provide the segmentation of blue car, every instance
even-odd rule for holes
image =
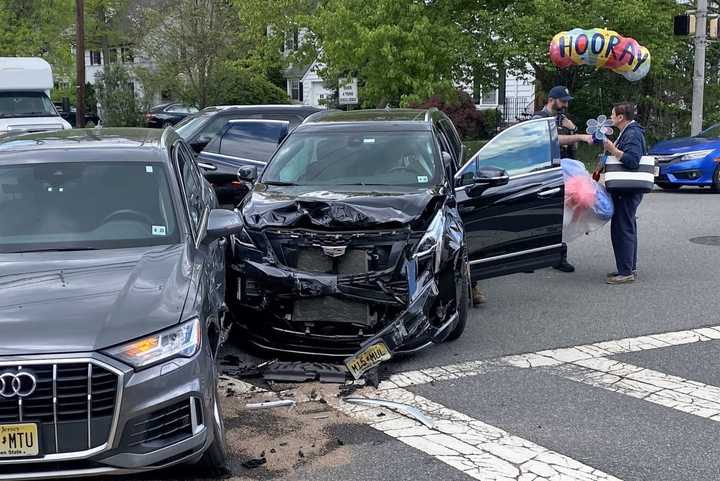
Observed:
[[[716,124],[696,136],[665,140],[654,145],[650,152],[651,155],[655,155],[659,166],[659,174],[656,178],[656,184],[661,188],[670,190],[677,189],[683,186],[694,186],[711,187],[715,192],[720,192],[720,124]]]

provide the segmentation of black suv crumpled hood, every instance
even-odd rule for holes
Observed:
[[[0,355],[44,354],[93,351],[131,340],[179,323],[190,284],[190,273],[187,249],[183,244],[169,247],[143,248],[112,250],[15,254],[0,254]]]
[[[242,209],[244,219],[248,227],[258,229],[268,227],[291,227],[333,230],[355,230],[369,228],[390,228],[410,225],[424,219],[432,209],[433,201],[438,199],[441,195],[440,189],[419,189],[414,187],[390,186],[358,186],[346,187],[318,186],[288,187],[257,184]]]

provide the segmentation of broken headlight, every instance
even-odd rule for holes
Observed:
[[[444,211],[440,210],[435,216],[431,222],[427,230],[416,247],[413,259],[422,260],[434,255],[434,268],[435,272],[439,271],[441,259],[445,219]]]

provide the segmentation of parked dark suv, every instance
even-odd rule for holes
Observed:
[[[0,479],[72,478],[154,469],[182,462],[201,462],[210,473],[225,466],[224,430],[217,401],[215,357],[224,336],[225,237],[238,227],[239,218],[235,212],[219,210],[213,191],[200,173],[189,149],[172,130],[120,129],[90,129],[18,136],[0,142],[0,327]]]
[[[249,195],[240,206],[246,230],[234,237],[233,277],[237,278],[231,310],[238,313],[253,309],[256,315],[238,316],[250,342],[265,350],[342,358],[355,378],[395,353],[416,351],[435,343],[460,337],[466,325],[470,281],[558,264],[565,249],[562,239],[564,185],[558,161],[560,152],[553,118],[528,121],[504,131],[485,146],[470,162],[461,167],[463,147],[451,121],[441,112],[434,110],[329,111],[315,114],[290,133],[264,169]],[[240,176],[250,182],[257,174],[256,167],[241,167]]]
[[[175,126],[179,135],[198,153],[205,149],[212,139],[232,120],[244,119],[249,120],[255,119],[287,121],[291,130],[302,123],[306,117],[321,110],[314,107],[302,105],[232,105],[230,106],[221,106],[207,107],[198,113],[187,118]]]

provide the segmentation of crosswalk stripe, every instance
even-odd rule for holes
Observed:
[[[582,360],[560,366],[540,369],[546,372],[589,385],[630,396],[687,413],[720,422],[720,388],[695,381],[610,359],[599,358]]]
[[[337,399],[329,402],[342,412],[404,443],[421,451],[475,479],[486,481],[551,481],[556,480],[579,481],[620,481],[619,479],[575,460],[461,413],[401,388],[392,388],[373,393],[373,398],[397,402],[416,407],[432,418],[435,429],[431,429],[416,421],[385,409],[349,404]]]
[[[704,328],[676,331],[600,342],[572,347],[544,350],[532,353],[506,356],[488,360],[463,362],[444,366],[404,372],[392,375],[389,379],[380,384],[379,389],[390,389],[401,388],[433,382],[450,380],[483,374],[500,366],[511,366],[525,368],[551,367],[582,360],[602,358],[620,354],[720,339],[720,325]]]

